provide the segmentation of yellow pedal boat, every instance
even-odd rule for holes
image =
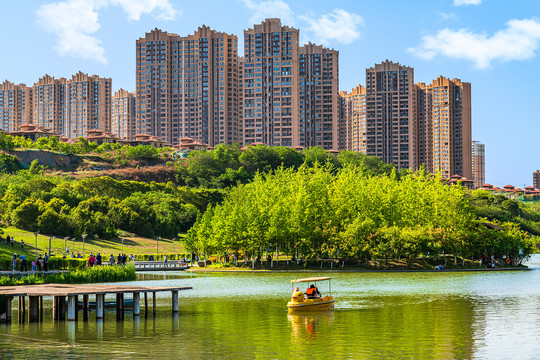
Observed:
[[[316,277],[312,278],[295,279],[291,281],[293,288],[291,300],[287,304],[289,313],[304,311],[329,311],[334,310],[334,305],[335,301],[331,294],[331,277]],[[328,281],[328,294],[323,296],[318,290],[317,282]],[[305,293],[300,290],[296,285],[299,283],[308,283]]]

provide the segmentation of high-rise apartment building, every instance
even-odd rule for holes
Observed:
[[[119,89],[112,97],[111,122],[111,132],[120,138],[126,140],[134,140],[135,136],[136,100],[134,93],[129,92],[123,89]]]
[[[181,137],[188,137],[200,140],[212,146],[222,143],[232,144],[241,141],[240,117],[238,100],[239,98],[237,36],[211,30],[203,25],[192,35],[182,37],[155,29],[137,41],[136,71],[136,95],[137,99],[136,132],[160,137],[172,144],[178,144]]]
[[[533,187],[536,189],[540,189],[540,170],[536,170],[533,174]]]
[[[72,138],[82,137],[86,137],[89,130],[97,129],[109,132],[111,129],[111,110],[112,88],[112,82],[111,78],[101,78],[95,74],[91,76],[79,72],[70,79],[65,81],[65,102],[66,110],[64,120],[64,131],[62,135]]]
[[[357,85],[350,93],[344,91],[340,92],[340,118],[338,130],[340,140],[339,149],[366,153],[366,88],[361,85]]]
[[[66,106],[66,78],[56,79],[50,75],[45,75],[36,82],[33,86],[33,112],[32,123],[49,129],[56,134],[71,137],[67,134],[65,126]]]
[[[87,131],[95,129],[110,131],[112,84],[112,80],[108,78],[101,78],[96,75],[90,76],[79,71],[68,80],[64,78],[56,79],[48,75],[41,78],[33,85],[33,116],[32,123],[50,129],[56,134],[71,138],[87,136]]]
[[[298,146],[300,137],[298,134],[299,128],[298,86],[299,30],[286,26],[282,26],[280,19],[268,19],[244,32],[243,97],[243,131],[245,144],[261,142],[271,146]]]
[[[339,148],[338,130],[339,114],[339,52],[334,50],[309,43],[299,48],[299,93],[299,118],[298,125],[299,145],[305,147],[318,146],[328,150]]]
[[[382,161],[394,164],[398,169],[415,167],[414,150],[414,135],[413,131],[414,117],[414,69],[387,60],[366,70],[366,155],[378,156]]]
[[[2,83],[0,83],[0,130],[9,131],[19,131],[21,126],[31,121],[32,115],[32,89],[23,84],[16,85],[13,83],[6,80]]]
[[[485,145],[477,141],[472,141],[472,178],[474,185],[475,189],[481,188],[485,183]]]
[[[421,83],[415,85],[415,118],[413,130],[415,139],[414,145],[415,169],[423,164],[429,172],[440,172],[443,177],[449,178],[453,175],[459,175],[469,179],[473,178],[472,165],[472,149],[470,145],[472,141],[471,118],[471,90],[470,83],[462,82],[458,79],[449,79],[441,76],[428,85]]]

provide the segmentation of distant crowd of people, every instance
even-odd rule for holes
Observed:
[[[6,235],[5,239],[1,234],[0,237],[0,243],[5,244],[6,244],[9,246],[14,247],[15,243],[15,242],[14,238],[7,235]],[[24,242],[22,239],[20,243],[21,248],[24,248]]]
[[[49,263],[50,259],[47,253],[43,254],[43,255],[39,254],[37,260],[35,257],[31,263],[31,268],[32,272],[41,271],[49,271]],[[22,254],[18,255],[17,253],[14,253],[12,259],[12,270],[15,271],[18,269],[19,271],[26,272],[28,271],[28,266],[26,257]]]

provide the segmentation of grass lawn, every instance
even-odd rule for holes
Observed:
[[[0,257],[12,257],[14,253],[23,254],[29,259],[35,257],[35,237],[34,233],[22,230],[12,227],[4,228],[3,239],[8,235],[14,238],[15,242],[14,247],[9,246],[4,243],[0,243]],[[122,252],[122,243],[121,239],[91,239],[87,237],[84,243],[84,251],[87,258],[91,251],[95,255],[98,251],[103,255],[118,254]],[[157,254],[156,239],[131,236],[124,236],[123,254]],[[65,244],[69,247],[70,251],[80,252],[81,256],[83,253],[83,242],[81,238],[74,240],[71,237],[66,243],[62,236],[61,238],[53,238],[51,241],[51,254],[58,256],[62,256]],[[185,253],[182,241],[186,234],[181,234],[180,239],[174,242],[170,239],[163,239],[159,240],[159,254]],[[49,242],[49,236],[39,234],[37,238],[37,246],[39,255],[48,252]],[[24,248],[21,247],[21,241],[24,241]]]

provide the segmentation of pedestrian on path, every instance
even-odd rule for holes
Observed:
[[[14,253],[12,261],[13,265],[13,271],[17,270],[16,269],[17,259],[17,255],[18,254]]]
[[[36,271],[36,264],[37,264],[35,259],[33,259],[32,262],[32,272],[35,273]]]
[[[25,256],[21,254],[20,256],[19,254],[19,259],[21,262],[21,266],[20,270],[26,272],[27,272],[27,260]]]
[[[47,272],[48,270],[48,268],[49,258],[47,254],[45,254],[43,259],[44,271]]]

